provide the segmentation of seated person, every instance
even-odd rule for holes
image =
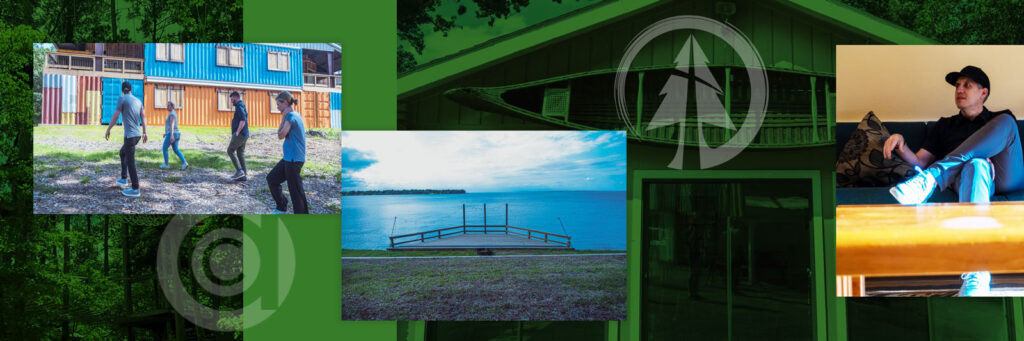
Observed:
[[[1022,156],[1021,144],[1015,118],[1009,110],[991,112],[983,105],[990,93],[989,78],[981,69],[973,66],[966,66],[959,72],[950,72],[945,78],[947,83],[955,86],[955,103],[959,110],[958,114],[940,119],[926,137],[923,147],[914,153],[909,150],[900,134],[894,134],[884,143],[883,156],[890,159],[894,153],[916,166],[918,174],[890,189],[890,193],[903,205],[916,205],[926,202],[937,187],[941,190],[948,188],[958,192],[959,202],[988,203],[993,194],[1024,190],[1024,160]],[[989,292],[990,274],[984,271],[965,273],[962,277],[965,283],[961,288],[960,296],[983,296]]]

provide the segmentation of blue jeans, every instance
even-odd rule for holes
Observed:
[[[183,164],[187,163],[186,162],[185,158],[179,149],[178,144],[180,140],[180,133],[173,133],[174,141],[173,143],[170,142],[171,134],[167,134],[165,137],[162,148],[164,163],[167,164],[168,162],[168,155],[167,151],[169,146],[173,146],[173,150]]]
[[[925,170],[935,176],[939,189],[951,188],[957,191],[961,202],[989,202],[991,195],[1018,191],[1024,189],[1024,162],[1021,143],[1016,122],[1012,115],[1002,114],[993,118],[944,158],[935,162]]]

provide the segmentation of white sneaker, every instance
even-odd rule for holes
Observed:
[[[161,168],[165,169],[170,168],[168,163],[167,165],[166,163],[159,166],[159,168]]]
[[[988,296],[990,292],[991,274],[987,271],[982,271],[980,272],[972,272],[964,273],[961,277],[964,281],[958,293],[958,296],[963,297],[967,297]]]
[[[919,173],[902,183],[890,188],[890,192],[897,200],[900,204],[907,205],[917,205],[926,202],[933,193],[938,181],[929,173],[924,172],[919,166],[914,167]]]
[[[188,163],[184,163],[181,167],[180,171],[181,170],[184,171],[189,165]]]

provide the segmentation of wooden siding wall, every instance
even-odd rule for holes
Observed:
[[[724,20],[714,12],[714,1],[694,1],[669,3],[546,46],[537,47],[532,51],[503,62],[433,86],[429,89],[399,102],[399,129],[552,129],[552,127],[519,118],[479,111],[449,100],[443,96],[444,91],[454,88],[470,86],[493,86],[506,85],[595,70],[613,69],[617,67],[623,51],[634,36],[651,24],[674,15],[697,15]],[[753,42],[766,66],[777,69],[835,74],[834,53],[835,45],[871,43],[869,39],[777,4],[749,0],[736,2],[736,13],[727,19]],[[634,66],[674,65],[673,61],[691,33],[705,51],[711,66],[741,66],[742,62],[725,43],[703,32],[677,31],[656,38],[634,60]]]

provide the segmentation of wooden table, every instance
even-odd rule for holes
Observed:
[[[911,276],[959,274],[972,271],[989,271],[993,273],[1024,272],[1024,202],[999,202],[985,205],[964,203],[932,204],[917,206],[887,205],[837,205],[836,259],[837,287],[840,296],[863,296],[865,276]]]

